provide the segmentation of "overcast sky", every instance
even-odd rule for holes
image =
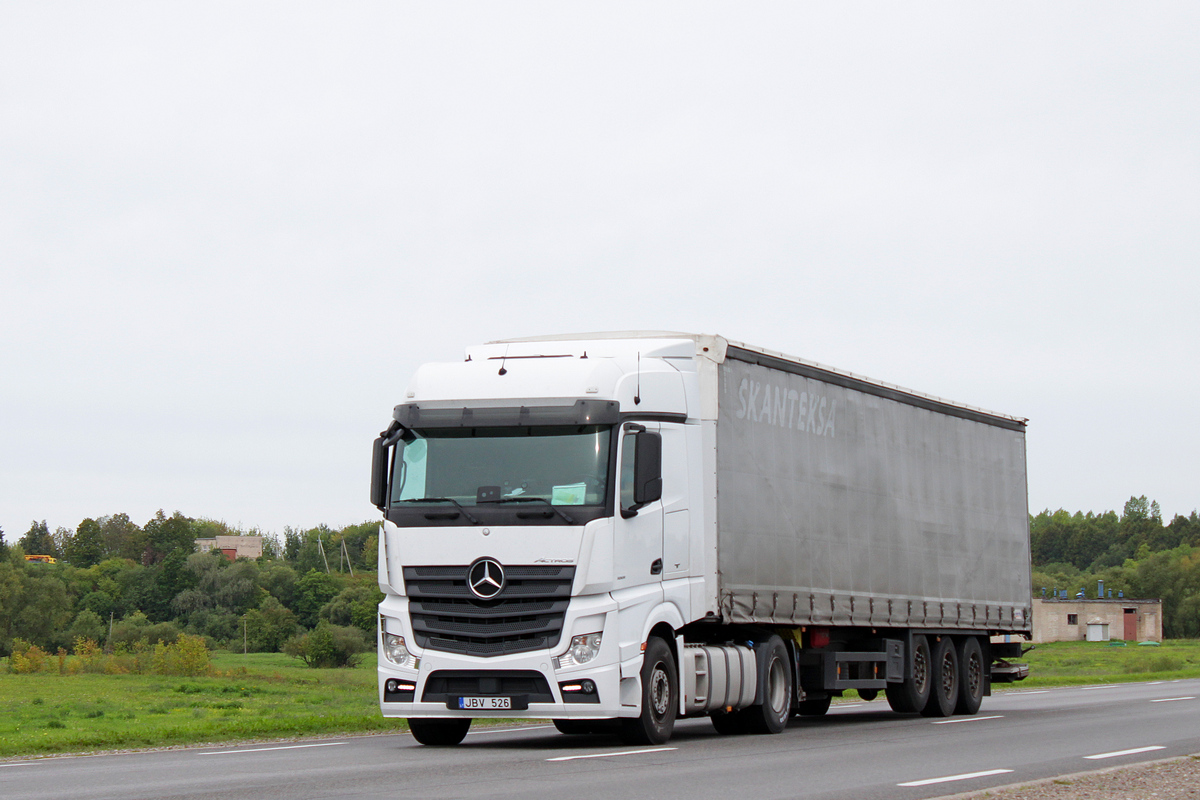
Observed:
[[[663,328],[716,334],[1028,419],[1030,509],[1119,510],[1132,494],[1159,500],[1166,518],[1200,507],[1200,316],[1200,5],[1189,3],[562,3],[60,2],[7,0],[0,9],[0,527],[12,543],[36,520],[74,529],[83,518],[124,512],[141,525],[159,508],[269,531],[374,519],[368,499],[369,448],[420,362],[460,359],[464,346],[496,338],[577,331]]]

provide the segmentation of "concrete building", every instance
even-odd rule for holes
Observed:
[[[244,557],[253,559],[261,557],[263,553],[262,536],[222,535],[212,538],[195,539],[196,548],[198,552],[206,552],[214,549],[219,550],[231,561]]]
[[[1088,640],[1162,641],[1162,599],[1143,600],[1121,599],[1035,599],[1033,601],[1033,642]]]

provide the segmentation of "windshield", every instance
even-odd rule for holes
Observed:
[[[428,499],[452,500],[465,507],[493,503],[547,503],[557,506],[600,506],[605,505],[611,426],[435,428],[412,432],[396,445],[390,500],[395,505]]]

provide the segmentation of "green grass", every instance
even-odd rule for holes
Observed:
[[[382,718],[377,704],[374,659],[354,669],[311,669],[282,654],[215,654],[212,664],[222,677],[181,678],[150,675],[69,675],[47,674],[17,675],[0,673],[0,758],[69,752],[152,747],[252,739],[397,730],[405,728],[402,722]]]
[[[1145,647],[1131,643],[1123,647],[1105,642],[1056,642],[1039,644],[1019,660],[1030,665],[1030,678],[1010,686],[1019,688],[1179,679],[1200,677],[1200,640],[1166,640],[1158,647]],[[1002,683],[996,688],[1006,688]]]
[[[404,722],[381,718],[376,697],[376,676],[373,658],[353,669],[310,669],[284,654],[217,654],[212,657],[218,677],[184,678],[149,675],[64,675],[47,673],[17,675],[0,672],[0,758],[72,752],[155,747],[231,741],[404,730]],[[1113,647],[1106,643],[1064,642],[1041,644],[1020,659],[1030,665],[1031,677],[1017,684],[995,686],[1000,689],[1191,678],[1200,677],[1200,640],[1171,640],[1158,647]]]

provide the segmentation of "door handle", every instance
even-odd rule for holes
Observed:
[[[650,570],[652,575],[658,575],[662,573],[663,567],[663,562],[661,558],[659,558],[652,562]]]

